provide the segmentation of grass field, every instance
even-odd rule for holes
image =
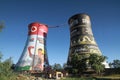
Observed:
[[[99,77],[101,76],[96,77],[96,80],[120,80],[120,74],[115,74],[115,75],[103,76]]]
[[[63,80],[97,80],[93,78],[63,78],[65,79],[60,79]]]
[[[116,75],[102,76],[89,77],[85,78],[87,77],[65,77],[59,80],[120,80],[120,74],[116,74]],[[11,79],[9,80],[56,80],[54,79],[48,79],[39,77],[39,79],[35,79],[37,78],[33,76],[28,75],[30,76],[25,75],[27,76],[23,75],[19,75],[17,78]],[[0,80],[7,80],[9,79],[0,78]],[[15,77],[16,77],[16,76],[15,75]]]
[[[84,78],[86,77],[78,78],[69,78],[71,77],[60,79],[63,80],[120,80],[120,74],[114,74],[116,75],[103,76],[97,76],[93,78]]]

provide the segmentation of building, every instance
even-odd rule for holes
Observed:
[[[26,71],[39,72],[43,72],[45,68],[46,70],[49,65],[47,53],[46,46],[46,41],[48,29],[47,25],[42,24],[37,22],[36,22],[34,23],[29,24],[28,29],[28,36],[25,47],[22,53],[20,58],[19,59],[19,60],[16,65],[15,70],[18,71]]]
[[[96,42],[92,32],[90,17],[86,14],[82,13],[83,14],[79,14],[73,15],[73,16],[69,18],[68,22],[70,27],[69,30],[70,28],[70,45],[68,59],[68,64],[71,60],[71,55],[74,54],[84,55],[95,54],[102,55],[102,54]]]

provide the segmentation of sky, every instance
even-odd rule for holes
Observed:
[[[79,13],[86,13],[90,16],[91,20],[93,34],[96,41],[103,55],[107,56],[108,57],[107,62],[111,62],[115,59],[120,59],[120,8],[120,0],[0,0],[0,21],[2,21],[5,23],[5,27],[1,33],[0,31],[0,51],[3,55],[4,60],[10,57],[12,57],[14,63],[16,64],[20,57],[25,46],[28,34],[28,24],[32,23],[33,22],[38,22],[43,24],[47,24],[49,27],[56,26],[61,26],[57,28],[50,28],[48,29],[47,42],[47,46],[46,44],[47,49],[48,57],[50,65],[52,65],[55,63],[63,64],[67,62],[67,60],[70,44],[70,34],[68,22],[68,19],[72,16]]]

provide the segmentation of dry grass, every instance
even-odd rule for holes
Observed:
[[[110,80],[120,80],[120,74],[112,74],[114,75],[104,76],[97,76],[96,79],[101,80],[107,80],[105,79]]]

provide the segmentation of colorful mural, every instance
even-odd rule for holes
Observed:
[[[86,14],[77,14],[73,16],[72,16],[69,20],[68,22],[70,26],[70,48],[68,58],[68,62],[69,62],[71,57],[69,56],[72,54],[78,53],[79,54],[83,54],[81,55],[86,54],[93,54],[93,53],[101,55],[101,52],[98,47],[93,35],[91,27],[90,17]]]
[[[44,69],[44,65],[49,65],[48,61],[49,60],[44,58],[47,57],[46,48],[46,40],[48,29],[48,27],[46,25],[38,23],[31,23],[28,27],[29,31],[28,33],[28,37],[25,47],[21,56],[17,64],[16,65],[16,70],[20,71],[23,70],[32,70],[43,71]],[[46,63],[48,64],[45,64]]]

